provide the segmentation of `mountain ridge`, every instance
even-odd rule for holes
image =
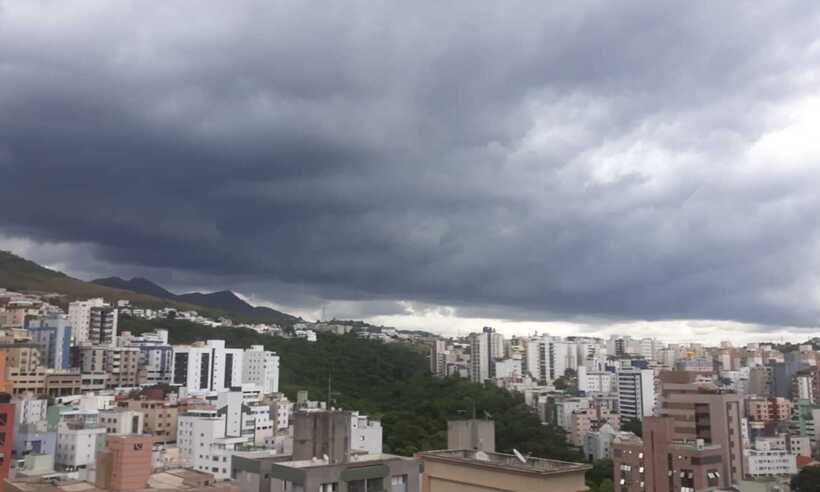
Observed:
[[[124,289],[161,298],[189,304],[207,307],[241,315],[251,320],[262,321],[272,321],[278,324],[291,325],[301,319],[283,312],[262,306],[254,306],[245,301],[234,292],[230,290],[222,290],[209,293],[195,292],[180,294],[175,294],[153,281],[140,277],[136,277],[126,280],[120,277],[109,277],[90,281],[95,284]]]
[[[219,295],[195,293],[178,296],[148,279],[136,277],[129,281],[118,277],[110,277],[89,282],[74,278],[62,272],[45,267],[37,263],[7,251],[0,250],[0,288],[23,292],[56,293],[64,297],[63,304],[76,300],[101,297],[111,302],[119,300],[128,300],[135,304],[153,308],[168,306],[184,310],[196,310],[209,317],[228,317],[240,322],[275,323],[284,326],[289,326],[302,319],[267,307],[256,307],[247,303],[230,291],[218,291]],[[229,298],[226,292],[236,299],[232,304],[226,302]],[[190,302],[198,299],[202,304]]]

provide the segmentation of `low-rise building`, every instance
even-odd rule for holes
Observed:
[[[234,457],[233,466],[241,492],[298,491],[343,492],[366,491],[418,492],[421,472],[420,462],[416,459],[386,454],[361,455],[347,461],[335,462],[319,458],[304,460],[289,460],[285,457],[270,456],[262,458],[243,456],[241,453]]]
[[[104,448],[106,431],[104,427],[74,425],[62,422],[57,433],[57,443],[55,459],[55,464],[63,470],[74,471],[92,467],[96,462],[96,454]]]
[[[590,461],[608,459],[612,459],[612,443],[619,432],[608,424],[604,424],[598,431],[588,433],[584,436],[583,449],[585,458]]]
[[[177,437],[177,429],[178,407],[170,403],[163,400],[141,399],[135,400],[122,400],[118,402],[118,407],[141,412],[144,416],[144,432],[153,434],[158,441],[167,442],[175,442]]]
[[[125,435],[134,434],[139,435],[143,434],[144,426],[144,414],[140,411],[131,410],[124,408],[116,408],[99,412],[99,424],[106,428],[106,433],[110,435]]]
[[[416,456],[423,462],[422,492],[481,491],[534,492],[578,492],[588,490],[585,481],[585,472],[590,469],[590,465],[529,457],[525,458],[507,454],[470,450],[423,451]]]
[[[569,440],[573,445],[579,447],[583,446],[585,437],[588,433],[597,431],[604,425],[608,425],[615,429],[620,429],[620,415],[610,412],[609,408],[604,408],[597,406],[586,407],[575,411],[570,415]]]
[[[115,436],[109,435],[106,439],[106,447],[97,455],[96,468],[96,486],[108,490],[117,492],[137,490],[146,488],[152,472],[152,445],[153,439],[149,436],[130,435],[126,436]]]
[[[210,474],[189,469],[173,469],[150,475],[146,486],[139,489],[143,492],[239,492],[239,487],[232,481],[218,481]],[[115,489],[105,489],[89,482],[73,479],[61,479],[50,476],[33,476],[31,477],[17,477],[6,482],[5,492],[102,492]],[[136,490],[134,489],[119,489],[123,490]],[[127,470],[127,464],[123,466]],[[117,482],[112,483],[115,487]]]

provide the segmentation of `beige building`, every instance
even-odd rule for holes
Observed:
[[[12,384],[13,394],[18,395],[29,392],[36,395],[61,396],[78,394],[82,392],[82,379],[79,371],[72,369],[47,369],[39,366],[35,371],[25,372],[10,368],[8,372],[8,380]]]
[[[19,373],[28,373],[35,372],[41,365],[41,346],[28,342],[17,342],[13,343],[0,343],[0,352],[5,352],[7,359],[7,369],[10,373],[14,372]]]
[[[585,483],[585,472],[592,466],[584,464],[536,458],[527,458],[523,461],[513,455],[469,450],[443,450],[417,453],[417,457],[423,462],[422,492],[580,492],[588,489]]]
[[[118,407],[142,412],[144,416],[144,432],[153,434],[159,441],[170,442],[175,442],[177,435],[177,426],[178,408],[162,400],[128,400],[118,402]]]
[[[792,409],[792,405],[791,401],[781,397],[749,397],[746,403],[746,410],[748,418],[753,421],[763,422],[782,421],[788,421],[791,417]]]
[[[139,371],[138,367],[140,352],[139,348],[133,347],[108,347],[104,352],[104,370],[110,375],[109,382],[109,387],[132,387],[137,386],[138,382]]]
[[[576,410],[570,415],[569,436],[569,440],[572,445],[579,447],[583,446],[585,437],[588,433],[597,432],[603,425],[608,424],[615,430],[620,429],[620,415],[611,412],[607,407],[594,406]]]
[[[5,492],[95,492],[129,490],[138,490],[145,492],[239,492],[239,487],[234,481],[217,481],[211,474],[188,469],[174,469],[159,473],[151,474],[148,478],[146,486],[138,489],[134,489],[132,477],[124,477],[120,480],[112,475],[106,480],[101,480],[98,484],[72,479],[56,480],[39,476],[27,477],[19,477],[5,482]],[[104,457],[103,467],[107,470],[118,465],[116,456]],[[127,472],[129,468],[140,463],[123,463],[122,470]],[[124,454],[126,460],[134,460],[133,453]]]

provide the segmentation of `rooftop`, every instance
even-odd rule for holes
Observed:
[[[410,460],[415,459],[396,455],[380,453],[370,454],[352,455],[346,464],[357,463],[379,462],[397,460]],[[318,467],[332,465],[338,465],[341,463],[331,463],[324,459],[315,458],[306,460],[286,461],[276,463],[277,465],[295,468],[305,468]]]
[[[591,465],[579,463],[531,457],[525,457],[523,461],[514,455],[509,454],[468,450],[439,450],[420,452],[417,456],[423,459],[431,459],[513,471],[543,475],[548,475],[584,471],[591,469]]]
[[[205,488],[212,488],[216,491],[231,488],[238,490],[234,482],[226,481],[216,482],[211,474],[190,469],[175,469],[151,475],[148,482],[148,488],[138,490],[148,492],[160,490],[173,491],[201,490]],[[31,477],[7,481],[15,489],[26,492],[107,492],[89,482],[72,479],[46,478]]]

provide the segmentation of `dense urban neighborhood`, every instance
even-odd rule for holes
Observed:
[[[69,492],[79,483],[105,490],[149,489],[271,491],[392,491],[504,490],[611,491],[803,490],[816,481],[820,410],[820,367],[816,339],[801,345],[671,344],[654,338],[608,337],[505,336],[489,326],[454,339],[348,321],[247,322],[227,311],[215,316],[208,307],[159,305],[122,298],[71,298],[71,294],[11,288],[25,278],[55,279],[62,275],[4,252],[7,287],[0,288],[0,430],[6,491],[43,490],[53,482]],[[452,489],[451,483],[469,484],[469,489]]]

